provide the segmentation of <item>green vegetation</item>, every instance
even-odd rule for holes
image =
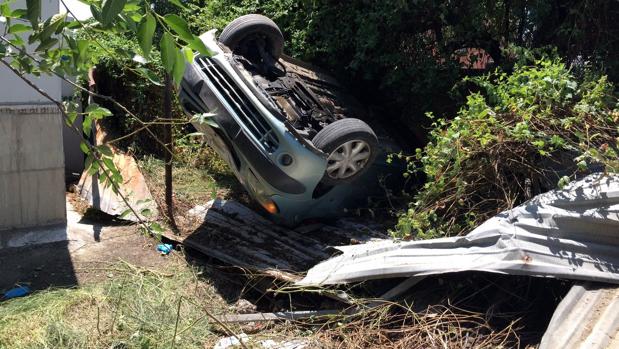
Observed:
[[[41,291],[27,297],[6,301],[0,307],[0,348],[149,348],[154,347],[203,348],[205,344],[216,340],[220,336],[212,332],[212,320],[207,316],[206,310],[219,315],[227,309],[226,303],[217,296],[212,286],[202,280],[198,271],[181,263],[171,263],[168,267],[155,271],[139,268],[126,263],[119,263],[98,271],[108,275],[109,280],[73,289],[60,289]]]
[[[472,72],[461,69],[457,57],[462,48],[480,48],[492,56],[495,64],[510,70],[515,58],[505,48],[513,44],[530,49],[551,47],[569,62],[576,60],[588,61],[599,70],[609,75],[609,81],[615,82],[619,80],[617,65],[618,45],[612,44],[619,33],[619,28],[613,18],[619,15],[619,6],[611,0],[597,1],[559,0],[534,2],[522,0],[498,1],[462,1],[447,3],[435,0],[411,1],[394,0],[362,2],[272,0],[187,0],[184,10],[165,1],[153,1],[156,11],[161,14],[175,13],[184,18],[193,34],[199,34],[214,28],[222,29],[232,19],[248,13],[260,13],[272,18],[285,33],[285,53],[311,62],[329,70],[364,100],[371,100],[385,109],[385,118],[403,125],[420,138],[425,134],[418,129],[431,125],[424,113],[430,111],[437,115],[454,115],[465,101],[466,91],[462,94],[451,89],[462,77]],[[152,104],[157,104],[158,99],[150,99]],[[418,138],[417,143],[421,144],[426,140]],[[162,34],[157,30],[155,38]],[[146,95],[155,96],[147,90]]]
[[[471,72],[461,70],[457,58],[459,48],[481,48],[491,55],[496,65],[510,68],[514,59],[504,48],[514,45],[530,49],[552,47],[568,62],[579,59],[590,62],[598,69],[609,75],[609,81],[619,82],[618,67],[619,46],[614,41],[619,35],[619,27],[615,19],[619,14],[619,5],[611,0],[593,1],[571,0],[530,1],[525,0],[473,1],[455,1],[449,2],[433,0],[410,1],[392,0],[376,1],[280,0],[193,0],[188,2],[188,10],[181,12],[196,34],[216,27],[221,29],[235,17],[249,13],[260,13],[272,18],[283,30],[286,41],[285,52],[318,65],[331,71],[359,95],[386,108],[385,119],[405,124],[412,132],[421,125],[428,126],[429,122],[424,115],[429,110],[438,115],[455,113],[464,101],[450,90],[465,75]]]
[[[466,103],[453,119],[438,118],[434,121],[428,145],[413,156],[406,157],[409,163],[409,175],[421,170],[427,181],[415,196],[407,212],[401,215],[394,236],[408,238],[427,238],[465,233],[499,212],[516,206],[532,196],[554,188],[592,171],[619,172],[619,110],[613,87],[604,76],[598,76],[585,70],[583,79],[579,80],[558,60],[545,58],[528,65],[517,65],[511,74],[499,71],[483,77],[468,79],[481,87],[481,92],[469,95]]]
[[[191,147],[176,149],[181,161],[175,161],[173,169],[173,176],[175,199],[179,205],[179,214],[184,214],[184,210],[189,209],[198,204],[204,204],[214,198],[228,198],[231,192],[239,189],[239,184],[227,166],[211,148],[200,145],[192,145]],[[164,162],[152,155],[142,157],[139,161],[140,166],[149,181],[149,186],[154,196],[161,201],[163,200],[164,176]]]

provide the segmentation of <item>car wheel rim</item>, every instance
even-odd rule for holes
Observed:
[[[353,176],[361,171],[365,166],[370,158],[371,152],[369,144],[364,141],[358,140],[352,140],[342,144],[332,152],[330,154],[327,159],[327,169],[326,171],[328,176],[335,179],[343,179]]]

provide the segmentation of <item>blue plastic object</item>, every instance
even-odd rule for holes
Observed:
[[[173,249],[173,246],[170,244],[159,244],[157,247],[157,251],[161,252],[161,253],[166,255],[170,253]]]
[[[26,286],[18,286],[8,291],[4,294],[3,298],[8,299],[26,296],[26,295],[30,293],[32,291]]]

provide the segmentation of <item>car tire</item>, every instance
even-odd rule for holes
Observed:
[[[270,18],[257,14],[249,14],[237,18],[228,24],[223,30],[218,40],[236,53],[240,47],[244,40],[254,35],[262,35],[266,41],[267,47],[267,51],[276,62],[282,54],[284,43],[284,38],[280,29]]]
[[[368,170],[375,159],[378,151],[378,140],[373,130],[366,123],[361,120],[353,118],[346,118],[334,122],[328,125],[318,132],[312,141],[315,147],[327,154],[327,168],[321,183],[331,185],[335,185],[353,182],[355,180]]]

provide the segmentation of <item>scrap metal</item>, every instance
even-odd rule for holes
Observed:
[[[619,284],[619,175],[594,174],[560,189],[540,195],[511,210],[506,211],[488,220],[466,236],[443,238],[421,241],[403,241],[385,240],[358,245],[336,247],[342,254],[312,267],[298,285],[323,285],[348,283],[374,279],[419,276],[466,271],[475,271],[567,279],[605,282]]]

